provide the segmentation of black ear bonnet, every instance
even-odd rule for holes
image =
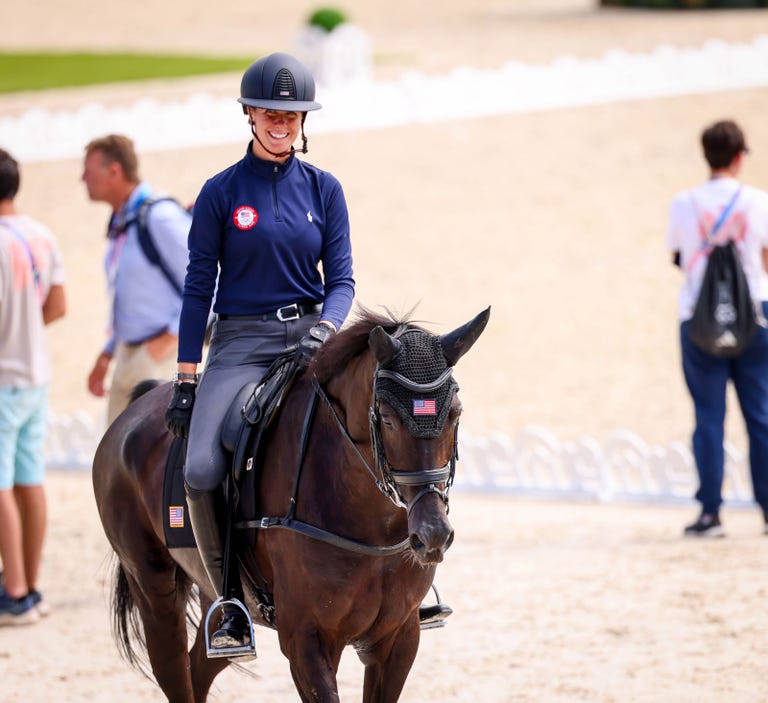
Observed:
[[[442,349],[439,337],[417,329],[407,329],[399,334],[395,334],[402,346],[398,354],[388,363],[378,368],[374,389],[376,397],[386,402],[394,409],[413,435],[419,438],[437,437],[441,434],[449,412],[454,394],[458,391],[458,385],[452,375],[452,368],[448,364]]]

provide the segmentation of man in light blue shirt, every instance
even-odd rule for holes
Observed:
[[[86,147],[82,178],[91,200],[109,203],[113,210],[109,225],[105,267],[111,302],[109,339],[99,355],[88,378],[89,391],[100,398],[106,394],[106,379],[112,360],[115,361],[108,397],[107,422],[111,423],[128,404],[131,391],[138,382],[150,378],[170,378],[175,368],[181,298],[188,258],[187,237],[192,216],[172,200],[159,200],[146,210],[147,231],[158,260],[151,262],[139,236],[138,216],[142,203],[157,197],[148,184],[139,178],[138,161],[132,140],[122,135],[109,135],[90,142]]]

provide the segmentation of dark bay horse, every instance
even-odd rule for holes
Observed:
[[[262,445],[257,501],[262,516],[291,516],[241,532],[233,547],[246,601],[255,623],[275,628],[301,701],[338,702],[336,673],[344,647],[352,644],[365,667],[363,703],[397,702],[418,649],[420,633],[418,609],[454,536],[448,517],[448,493],[455,467],[458,420],[461,410],[452,368],[484,330],[491,308],[452,332],[438,337],[413,324],[362,310],[358,319],[323,346],[304,374],[295,381]],[[203,614],[215,598],[195,548],[168,550],[164,537],[162,496],[165,464],[172,438],[164,427],[164,412],[170,397],[170,384],[162,384],[136,399],[107,430],[96,452],[93,467],[94,492],[102,523],[118,561],[113,597],[114,635],[124,655],[137,665],[136,642],[145,647],[154,677],[169,701],[183,703],[204,702],[215,676],[231,662],[227,658],[207,658],[204,628],[198,625],[191,649],[187,650],[187,604],[196,583]],[[269,608],[264,605],[264,591],[268,591]]]

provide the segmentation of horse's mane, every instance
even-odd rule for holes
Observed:
[[[381,314],[358,304],[353,316],[352,322],[324,345],[313,361],[313,370],[315,375],[320,383],[325,383],[345,368],[352,359],[358,356],[368,348],[368,341],[371,330],[379,325],[390,334],[394,333],[398,328],[411,324],[410,318],[412,311],[400,317],[396,316],[388,310]]]

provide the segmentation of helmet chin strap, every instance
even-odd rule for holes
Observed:
[[[296,150],[292,145],[289,150],[277,153],[267,148],[259,138],[256,131],[254,122],[249,113],[248,120],[252,134],[254,138],[266,152],[275,157],[280,158],[293,154]],[[308,151],[307,145],[308,140],[304,133],[304,122],[306,118],[306,112],[302,113],[301,128],[302,147],[300,151],[305,155]]]

